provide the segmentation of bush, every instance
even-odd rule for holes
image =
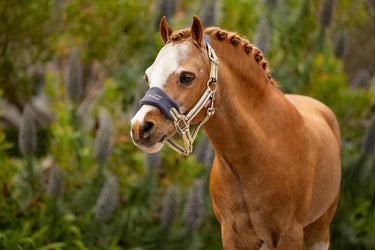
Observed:
[[[0,6],[4,22],[0,27],[3,37],[0,54],[0,116],[10,104],[24,112],[22,125],[16,134],[11,126],[0,127],[0,234],[0,248],[11,249],[221,249],[220,226],[214,215],[208,190],[209,172],[214,153],[206,138],[200,135],[195,156],[182,158],[167,147],[159,154],[145,154],[134,146],[129,136],[129,119],[146,87],[141,88],[143,72],[152,62],[162,45],[155,24],[158,20],[158,4],[151,1],[1,1]],[[282,91],[310,95],[326,103],[336,114],[341,125],[343,174],[341,199],[331,230],[331,249],[370,249],[375,247],[374,191],[373,119],[370,108],[373,103],[374,85],[366,76],[366,86],[350,88],[331,33],[339,27],[349,27],[351,20],[361,23],[367,16],[362,0],[353,4],[349,1],[321,1],[320,5],[305,0],[289,1],[218,1],[209,2],[215,12],[205,16],[207,24],[212,22],[223,28],[241,33],[267,50],[274,77],[281,85]],[[191,14],[199,12],[203,2],[183,0],[168,10],[169,21],[176,30],[190,25]],[[46,126],[33,116],[30,107],[38,110],[37,100],[43,100],[54,121]],[[345,13],[349,9],[358,13],[355,17]]]

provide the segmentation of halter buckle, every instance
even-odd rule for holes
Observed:
[[[189,129],[189,124],[186,122],[185,117],[186,116],[181,116],[181,118],[174,122],[175,126],[178,131],[185,132]]]

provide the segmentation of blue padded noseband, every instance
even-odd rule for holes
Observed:
[[[146,104],[158,107],[167,118],[171,120],[174,120],[171,114],[170,115],[170,111],[173,107],[179,112],[180,112],[179,105],[164,92],[161,88],[155,87],[151,87],[145,94],[145,95],[140,101],[140,106]]]

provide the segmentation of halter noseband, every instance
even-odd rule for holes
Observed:
[[[211,64],[210,78],[207,82],[207,87],[201,96],[191,109],[185,114],[180,113],[179,105],[164,92],[161,88],[153,87],[148,90],[145,95],[140,101],[140,106],[146,104],[158,107],[167,118],[174,121],[175,126],[178,132],[181,136],[183,140],[184,146],[179,145],[172,139],[167,139],[166,143],[177,152],[186,156],[192,152],[193,148],[193,143],[201,126],[209,120],[215,113],[214,103],[215,97],[214,97],[217,87],[217,72],[219,63],[211,42],[208,36],[204,35],[202,36],[205,41],[208,54]],[[190,130],[190,123],[194,118],[203,108],[207,108],[207,112],[205,117],[193,130],[191,134]]]

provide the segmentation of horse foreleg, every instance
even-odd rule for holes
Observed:
[[[258,250],[262,247],[262,242],[255,234],[252,229],[246,229],[242,228],[242,231],[239,233],[235,227],[222,225],[221,228],[223,248],[225,250]]]
[[[286,250],[288,249],[293,250],[301,250],[303,246],[303,229],[302,225],[300,225],[296,224],[296,225],[291,226],[283,232],[279,240],[275,249]]]
[[[304,228],[304,232],[307,250],[328,250],[329,246],[330,238],[329,229],[330,225],[335,213],[339,197],[339,193],[335,200],[329,209],[320,217],[315,221],[309,225]]]
[[[255,233],[253,229],[247,213],[243,212],[240,212],[226,217],[231,219],[227,220],[222,220],[220,214],[217,215],[221,224],[221,228],[222,240],[224,250],[258,250],[262,247],[263,242]]]

